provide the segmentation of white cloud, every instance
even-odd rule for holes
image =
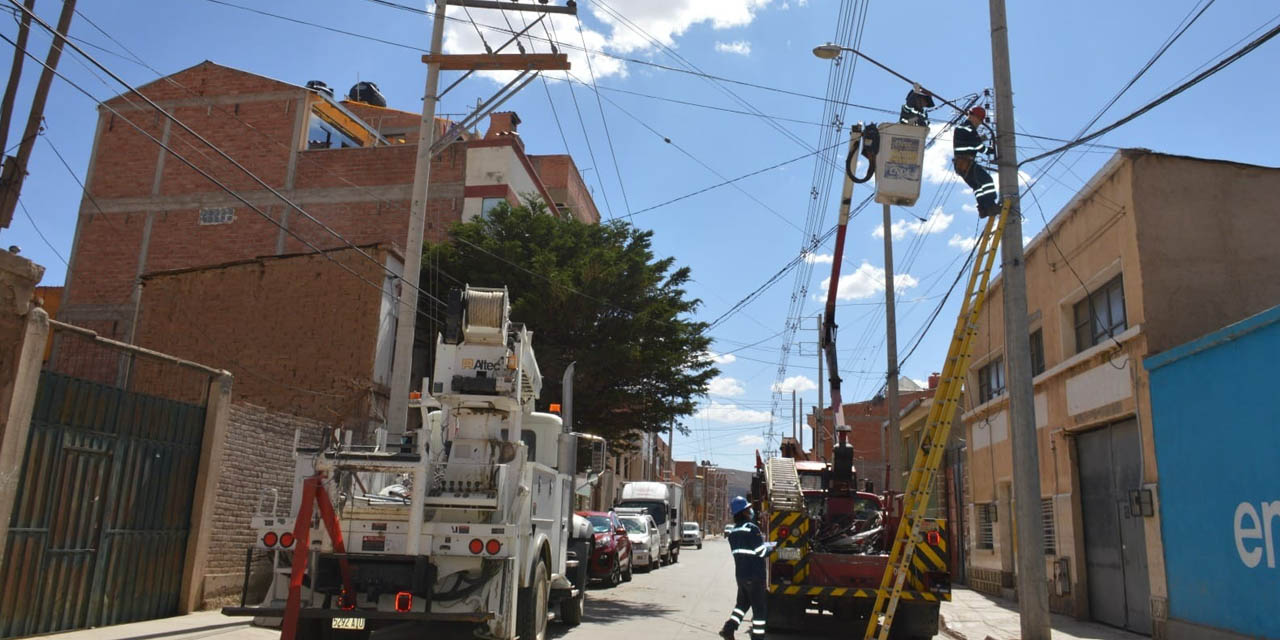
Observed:
[[[758,446],[764,444],[765,440],[761,435],[745,435],[738,438],[737,443],[742,446]]]
[[[816,383],[808,377],[800,375],[787,378],[780,383],[775,383],[772,387],[772,391],[782,393],[794,391],[801,392],[817,389]]]
[[[899,240],[909,235],[923,235],[933,233],[941,233],[948,228],[954,219],[954,215],[943,212],[942,207],[938,206],[926,220],[912,219],[901,219],[891,224],[891,232],[894,239]],[[884,234],[883,225],[874,227],[872,234],[874,237],[883,238]]]
[[[445,24],[444,49],[447,54],[473,53],[485,53],[485,43],[495,49],[510,38],[503,15],[496,10],[482,9],[470,9],[471,16],[480,27],[480,34],[468,21],[451,21]],[[582,48],[584,40],[586,48],[597,51],[614,49],[610,36],[584,26],[579,35],[579,23],[575,17],[562,14],[550,14],[544,20],[550,30],[567,44]],[[625,76],[628,71],[621,60],[593,53],[590,57],[591,68],[596,77]],[[589,76],[587,53],[576,48],[561,47],[559,51],[568,55],[572,75],[585,81]],[[521,42],[528,53],[551,53],[550,45],[544,40],[522,38]],[[513,71],[481,71],[476,74],[505,84],[518,74]],[[503,50],[503,54],[519,52],[514,43]],[[537,27],[529,32],[546,38],[541,27]],[[451,7],[450,14],[465,18],[461,11]],[[489,30],[485,26],[499,27],[505,31]],[[563,79],[564,72],[550,72]],[[524,27],[517,22],[516,29]]]
[[[849,300],[864,299],[884,291],[885,269],[875,267],[864,261],[858,269],[852,273],[841,276],[837,289],[837,298],[841,300]],[[895,274],[894,279],[895,292],[918,286],[918,280],[909,274]],[[821,288],[825,290],[829,285],[830,277],[822,280]]]
[[[976,204],[966,203],[961,205],[961,210],[972,213],[977,213],[977,209]]]
[[[710,360],[716,364],[727,364],[735,362],[738,358],[732,354],[720,354],[713,352],[705,352],[705,358]]]
[[[793,7],[802,8],[808,6],[808,0],[784,0],[779,7],[780,10],[788,10]]]
[[[745,56],[749,56],[751,52],[751,42],[742,40],[727,43],[717,41],[715,44],[715,51],[722,53],[727,53]]]
[[[745,389],[739,380],[733,378],[720,376],[715,378],[710,381],[708,389],[710,393],[717,395],[731,397],[739,396],[745,394]]]
[[[708,22],[714,30],[746,26],[752,22],[758,10],[767,5],[770,0],[619,0],[610,4],[619,13],[662,44],[669,46],[674,45],[674,38],[683,34],[692,26]],[[592,15],[610,28],[608,48],[619,53],[628,53],[651,49],[652,45],[647,39],[611,14],[600,4],[592,3]]]
[[[971,236],[964,236],[960,234],[955,234],[948,241],[948,246],[959,248],[965,251],[972,250],[977,241],[977,237]]]
[[[767,422],[771,417],[770,412],[766,411],[747,409],[735,404],[712,401],[709,405],[705,405],[693,416],[715,422],[734,424],[745,424]]]
[[[821,254],[807,253],[805,256],[805,262],[812,264],[833,264],[833,256],[830,254]]]

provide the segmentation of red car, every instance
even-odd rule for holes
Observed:
[[[595,539],[594,549],[589,562],[589,577],[594,580],[605,580],[611,587],[632,579],[632,554],[631,542],[624,526],[613,511],[580,511],[577,515],[587,518],[591,524]]]

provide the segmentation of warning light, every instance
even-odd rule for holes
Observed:
[[[262,541],[264,545],[268,547],[272,547],[276,545],[278,538],[277,534],[274,532],[268,532],[263,535]]]
[[[789,537],[791,532],[790,527],[783,526],[778,529],[778,533],[779,539],[785,539]]]
[[[397,593],[395,596],[395,610],[402,613],[411,611],[413,598],[411,593],[402,591]]]
[[[941,541],[941,535],[936,531],[930,531],[927,535],[927,540],[929,545],[939,545]]]
[[[484,549],[484,542],[477,538],[472,540],[469,544],[469,551],[474,554],[480,554]]]
[[[549,412],[554,413],[561,413],[561,404],[557,403],[552,403],[549,407]]]
[[[421,399],[421,392],[417,391],[411,391],[409,394],[409,398],[410,400]]]
[[[294,540],[294,535],[290,532],[286,532],[279,537],[279,542],[281,547],[288,548],[293,546]]]
[[[487,553],[491,555],[495,555],[500,552],[501,548],[501,542],[495,539],[492,539],[487,542],[486,549]]]

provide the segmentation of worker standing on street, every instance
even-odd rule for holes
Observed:
[[[900,111],[900,123],[922,126],[929,126],[927,109],[935,106],[932,95],[916,82],[907,96],[904,105]]]
[[[956,171],[968,186],[972,189],[977,202],[979,217],[984,218],[998,213],[999,209],[994,179],[976,160],[978,153],[991,153],[991,148],[978,130],[986,115],[985,110],[979,106],[975,106],[967,113],[967,119],[956,126],[953,136],[954,165]]]
[[[727,535],[734,558],[737,593],[736,603],[730,617],[725,623],[719,635],[727,640],[732,640],[735,632],[741,624],[749,607],[752,613],[752,626],[750,634],[751,638],[763,638],[766,631],[766,583],[765,558],[776,543],[765,542],[763,533],[754,521],[754,513],[745,497],[737,496],[730,501],[730,510],[733,515],[735,525]]]

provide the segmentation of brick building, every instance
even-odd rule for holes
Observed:
[[[141,91],[284,196],[277,197],[147,105],[126,93],[107,102],[119,115],[101,107],[59,318],[111,337],[168,352],[180,352],[179,345],[142,341],[138,333],[144,275],[313,252],[299,237],[318,248],[381,245],[394,255],[406,241],[420,114],[350,101],[336,101],[327,93],[206,62],[142,86]],[[521,119],[512,112],[493,113],[484,137],[463,131],[432,160],[426,227],[427,241],[442,241],[450,224],[472,218],[499,201],[542,200],[553,215],[570,215],[586,224],[598,222],[599,214],[569,155],[529,156],[517,131]],[[130,121],[221,181],[266,215],[259,214],[138,132]],[[319,293],[340,281],[351,280],[377,293],[376,289],[335,268],[321,279],[280,284],[289,289],[310,284]],[[306,305],[309,298],[295,291],[257,291],[268,308],[287,298]],[[240,380],[258,362],[203,360],[232,371]],[[153,329],[150,340],[177,338],[180,331]],[[384,277],[372,263],[368,278],[378,285]],[[437,118],[437,138],[453,123]],[[330,341],[356,339],[336,331]],[[150,287],[172,280],[168,277],[148,280]],[[284,376],[280,381],[289,385],[303,380]],[[372,354],[376,346],[370,342],[359,346]],[[203,343],[206,351],[218,352],[217,344]],[[399,260],[387,265],[399,273]]]
[[[860,402],[847,403],[842,406],[845,422],[851,429],[849,437],[854,449],[854,464],[860,480],[871,481],[875,490],[882,490],[885,482],[885,466],[881,451],[881,434],[888,416],[888,407],[883,390],[872,399]],[[820,459],[830,462],[832,458],[834,422],[831,410],[827,407],[823,412],[823,431],[812,440],[814,450],[822,452]],[[901,377],[899,381],[898,407],[906,407],[915,400],[933,396],[931,391],[922,389],[909,378]],[[805,417],[811,433],[815,433],[816,415]],[[886,439],[885,448],[889,446]]]

